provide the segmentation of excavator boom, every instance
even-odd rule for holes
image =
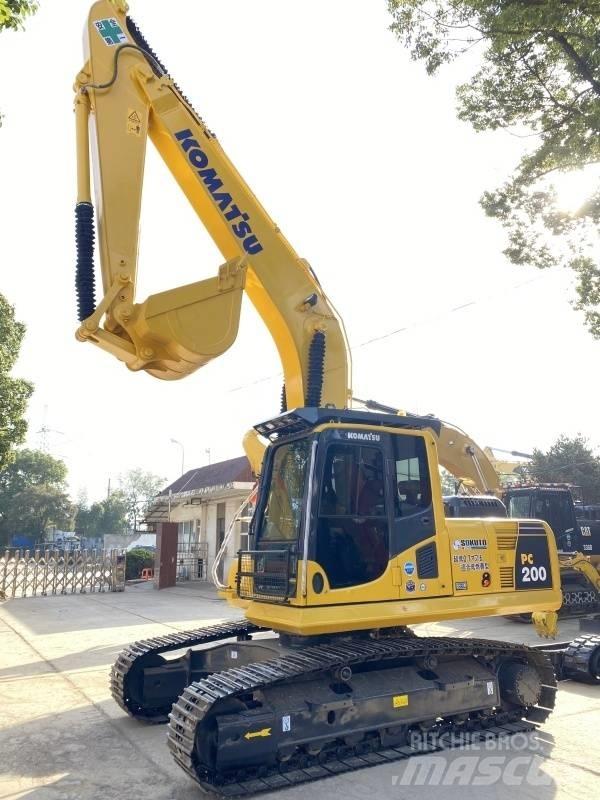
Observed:
[[[234,167],[214,135],[184,97],[127,13],[125,3],[100,0],[91,7],[86,34],[86,62],[76,81],[78,180],[77,226],[78,242],[79,339],[91,342],[114,354],[133,370],[144,370],[161,379],[180,379],[223,353],[235,342],[244,290],[272,333],[283,367],[287,407],[322,404],[346,408],[350,393],[350,360],[343,326],[309,264],[298,256]],[[138,236],[146,142],[150,138],[225,259],[216,276],[153,295],[141,303],[136,302]],[[90,146],[93,154],[103,296],[97,304],[93,294],[93,213],[90,188]]]

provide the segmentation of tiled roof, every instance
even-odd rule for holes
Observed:
[[[248,459],[244,456],[220,462],[188,471],[174,482],[161,491],[159,496],[164,495],[193,491],[236,482],[253,482],[254,480]]]

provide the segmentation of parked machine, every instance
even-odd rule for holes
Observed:
[[[559,612],[559,618],[586,617],[600,613],[600,576],[598,570],[600,563],[600,525],[589,519],[577,520],[577,510],[571,489],[567,485],[551,484],[528,484],[509,487],[502,492],[502,501],[494,495],[453,495],[443,497],[446,516],[466,518],[473,516],[539,519],[549,523],[555,536],[559,553],[563,602]],[[531,614],[510,615],[520,621],[530,621]]]
[[[451,427],[432,417],[351,409],[350,364],[343,325],[309,264],[294,252],[149,46],[121,0],[101,0],[92,6],[86,33],[86,62],[75,83],[78,140],[77,273],[80,322],[77,338],[111,352],[132,370],[169,380],[184,377],[227,350],[236,338],[242,294],[245,290],[272,335],[282,360],[285,381],[283,413],[256,426],[244,443],[260,482],[249,550],[240,552],[225,593],[231,602],[244,608],[245,619],[137,642],[121,652],[111,672],[112,696],[129,715],[150,722],[169,721],[168,743],[175,760],[203,789],[229,796],[288,786],[419,752],[412,737],[484,730],[491,736],[526,730],[546,719],[555,704],[556,673],[594,682],[599,678],[600,640],[586,636],[569,645],[541,648],[477,639],[415,636],[406,626],[419,622],[534,611],[539,628],[552,633],[561,601],[559,562],[554,537],[547,523],[531,520],[445,519],[438,475],[439,450],[447,461],[470,459],[471,453],[457,449]],[[145,145],[148,135],[226,260],[217,276],[135,301],[139,219]],[[93,210],[90,191],[90,129],[94,154],[103,296],[97,304],[93,294]]]
[[[502,496],[510,517],[542,519],[550,525],[556,538],[561,566],[561,581],[563,593],[563,603],[559,613],[560,617],[581,617],[600,613],[600,575],[598,571],[600,564],[600,525],[591,520],[578,521],[572,489],[565,485],[553,484],[516,485],[506,489]]]

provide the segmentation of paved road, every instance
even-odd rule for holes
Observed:
[[[126,717],[110,698],[107,681],[108,669],[121,647],[132,640],[239,616],[222,604],[205,584],[196,584],[156,593],[149,584],[126,588],[126,593],[81,595],[13,600],[0,605],[0,800],[92,800],[196,800],[202,796],[171,760],[166,747],[164,726],[143,726]],[[375,798],[422,800],[497,800],[571,798],[578,800],[596,800],[600,795],[600,749],[597,744],[600,725],[600,688],[565,682],[561,687],[556,710],[537,738],[515,741],[507,751],[466,750],[375,767],[313,784],[262,796],[266,800],[299,800],[309,794],[313,800]],[[484,636],[517,641],[536,641],[530,628],[499,619],[420,626],[420,633]],[[574,622],[562,626],[561,638],[570,638],[578,632]]]

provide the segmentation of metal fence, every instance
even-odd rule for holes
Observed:
[[[207,580],[208,552],[208,543],[195,541],[191,542],[182,542],[178,540],[177,553],[177,571],[176,578],[177,582],[183,582],[193,580]]]
[[[16,550],[5,550],[4,555],[0,555],[0,597],[12,598],[94,592],[110,592],[123,591],[125,584],[125,552],[121,550],[102,551],[98,550],[85,550],[73,551],[49,549],[43,550]]]

